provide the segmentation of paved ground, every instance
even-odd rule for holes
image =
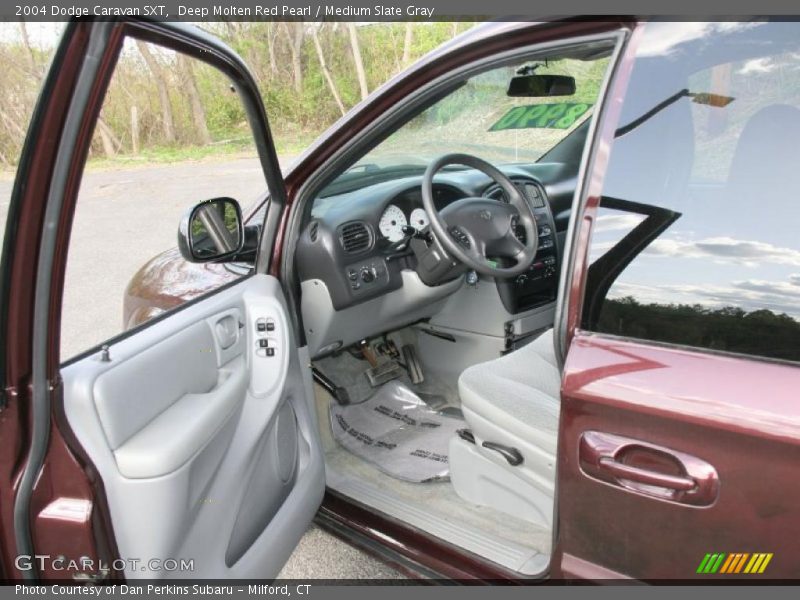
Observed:
[[[62,337],[62,359],[97,344],[122,330],[122,297],[127,282],[148,259],[164,250],[175,246],[178,221],[185,210],[199,201],[218,196],[234,196],[246,209],[266,187],[257,161],[248,159],[229,159],[89,172],[84,178],[74,224],[66,277]],[[397,572],[313,526],[302,541],[282,572],[281,577],[301,578],[400,578]],[[10,176],[0,174],[0,243],[4,231],[12,180]]]

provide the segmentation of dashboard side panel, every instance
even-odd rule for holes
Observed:
[[[459,278],[434,287],[428,286],[422,282],[416,272],[404,269],[401,274],[403,284],[400,288],[379,297],[339,311],[334,310],[332,297],[324,281],[314,279],[301,282],[303,321],[310,354],[314,358],[342,348],[375,334],[377,329],[384,331],[398,328],[431,316],[440,310],[446,299],[463,286],[463,279]]]

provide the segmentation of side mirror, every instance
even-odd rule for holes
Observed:
[[[534,97],[567,96],[574,95],[576,90],[576,83],[574,77],[562,75],[542,75],[528,74],[513,77],[510,81],[506,96],[513,97]]]
[[[223,197],[205,201],[195,206],[184,215],[179,226],[178,235],[178,247],[185,260],[196,263],[219,261],[235,256],[240,252],[244,244],[244,231],[240,206],[236,200]]]

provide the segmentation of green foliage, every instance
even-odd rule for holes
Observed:
[[[138,115],[139,152],[135,159],[170,160],[200,157],[219,152],[235,152],[252,145],[252,138],[241,102],[225,77],[216,70],[193,60],[193,77],[203,105],[205,121],[212,139],[211,151],[204,148],[196,127],[187,86],[189,82],[174,53],[149,46],[166,80],[176,139],[168,140],[156,79],[133,42],[128,42],[123,50],[102,108],[101,117],[112,137],[114,152],[110,154],[97,131],[90,154],[90,160],[125,160],[133,156],[134,134],[132,106]],[[299,93],[295,86],[296,74],[292,59],[291,32],[297,23],[208,23],[204,25],[234,48],[249,65],[259,86],[278,147],[284,151],[296,152],[342,116],[324,75],[311,34],[311,27],[316,27],[326,64],[344,106],[347,110],[362,99],[348,31],[345,23],[304,24],[300,58],[302,85]],[[25,131],[42,80],[30,76],[27,49],[10,34],[0,45],[3,57],[8,64],[0,90],[0,105],[15,112],[10,119],[0,120],[0,165],[13,166],[18,159]],[[369,91],[373,90],[407,66],[403,61],[406,23],[358,25],[357,33]],[[473,25],[469,23],[435,23],[419,22],[412,25],[409,63]],[[33,49],[36,68],[43,73],[55,46],[45,50]]]

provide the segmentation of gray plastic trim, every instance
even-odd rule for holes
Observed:
[[[432,316],[440,309],[445,299],[460,289],[463,284],[463,277],[437,286],[429,286],[423,283],[415,271],[404,270],[400,273],[403,281],[402,287],[379,297],[339,311],[335,310],[329,290],[323,281],[316,279],[303,281],[301,285],[303,321],[310,354],[314,359],[334,344],[338,348],[345,347],[358,341]]]
[[[209,322],[238,312],[243,315],[266,300],[281,313],[282,323],[288,323],[283,292],[277,279],[266,275],[254,275],[114,344],[110,362],[102,362],[98,353],[64,367],[64,408],[69,423],[103,480],[120,557],[138,557],[145,563],[125,570],[126,579],[195,577],[227,579],[275,578],[305,531],[321,503],[325,487],[324,465],[314,409],[307,348],[297,349],[291,330],[287,329],[286,360],[276,386],[260,398],[246,392],[251,370],[243,354],[255,349],[255,336],[248,327],[244,329],[237,356],[218,368]],[[156,414],[114,452],[109,443],[96,404],[97,379],[116,375],[134,391],[141,385],[140,367],[125,369],[140,360],[167,368],[176,363],[176,351],[191,357],[208,354],[215,377],[206,400],[168,394],[158,401],[168,405],[164,411]],[[194,559],[193,572],[149,570],[146,560],[167,557]],[[125,420],[128,413],[116,407],[108,416]],[[168,387],[158,380],[152,389],[156,393]],[[169,457],[167,464],[155,466],[161,456]],[[181,379],[185,374],[171,373],[164,377]],[[199,370],[207,370],[207,362],[197,361]],[[172,338],[184,342],[175,346],[169,343]]]
[[[488,507],[514,517],[551,529],[554,509],[552,489],[546,493],[517,476],[507,465],[499,465],[479,451],[476,443],[470,443],[455,436],[450,442],[449,451],[450,472],[452,484],[458,496],[470,503]]]
[[[240,356],[219,371],[219,381],[211,391],[198,394],[185,394],[115,450],[114,454],[120,474],[128,478],[160,477],[176,470],[200,452],[206,440],[214,439],[233,414],[245,392],[247,379],[244,361]]]
[[[513,314],[507,311],[503,303],[494,279],[482,277],[475,286],[465,286],[456,294],[449,298],[442,308],[430,321],[431,327],[456,329],[486,335],[501,337],[506,335],[506,323],[518,323],[520,331],[530,332],[547,327],[552,327],[555,305],[552,303],[526,311]]]
[[[539,575],[546,569],[549,562],[549,555],[539,553],[532,549],[497,538],[490,533],[452,520],[445,515],[434,514],[423,507],[409,503],[370,484],[328,469],[328,485],[334,490],[354,500],[470,552],[527,576]]]

